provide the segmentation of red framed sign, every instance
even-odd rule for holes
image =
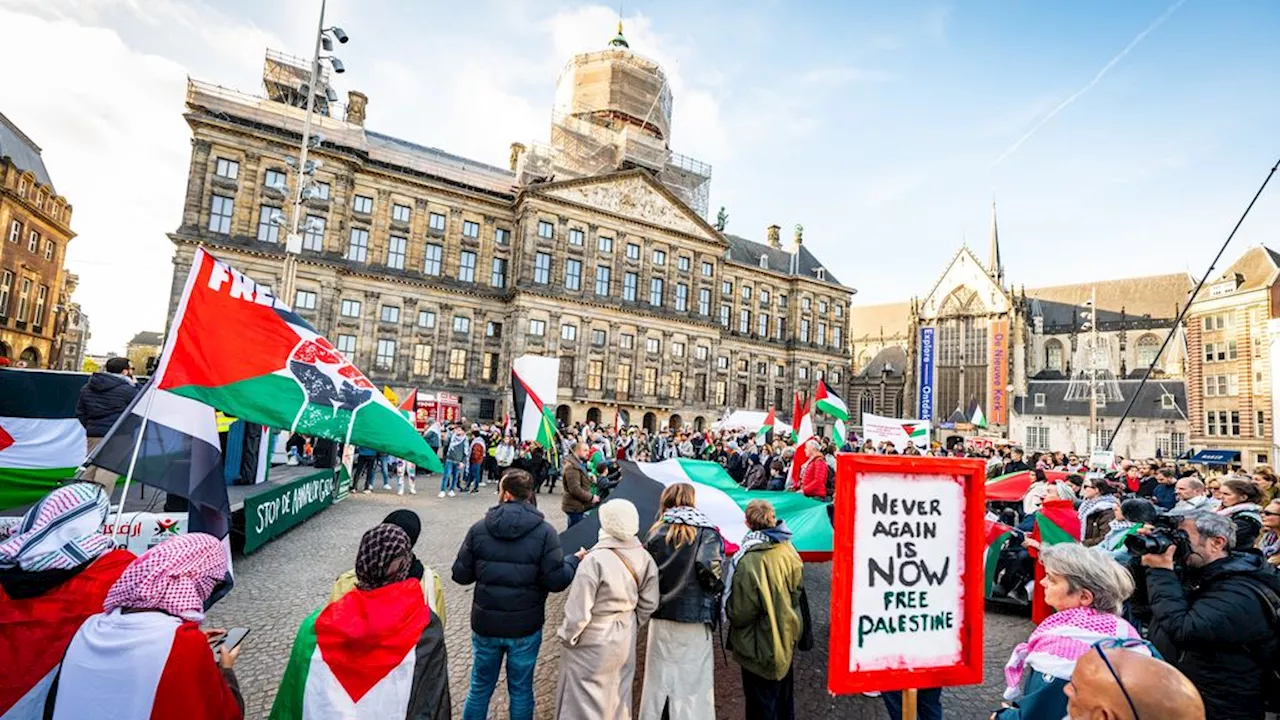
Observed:
[[[828,689],[834,694],[980,684],[983,670],[983,555],[986,469],[984,460],[842,453],[838,454]]]

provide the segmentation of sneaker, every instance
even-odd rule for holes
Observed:
[[[371,493],[371,489],[367,487],[365,487],[362,491],[363,494],[369,494]]]
[[[446,497],[446,492],[444,491],[440,491],[438,495],[438,498],[442,498]]]
[[[404,495],[404,490],[402,486],[398,490],[397,495],[402,496]]]
[[[383,486],[383,490],[386,491],[390,491],[392,487],[388,484],[384,484]]]
[[[451,490],[448,492],[448,496],[451,497],[455,497],[456,495],[455,491]]]
[[[866,692],[862,693],[862,696],[867,697],[873,698],[877,698],[881,696],[881,692],[877,691]]]
[[[411,495],[416,495],[416,488],[412,485],[411,484],[409,491]]]

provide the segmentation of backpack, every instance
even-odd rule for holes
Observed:
[[[1246,585],[1261,601],[1268,615],[1273,637],[1280,634],[1280,573],[1267,566],[1259,573],[1243,576],[1249,581]],[[1265,710],[1269,713],[1280,713],[1280,642],[1272,648],[1270,657],[1265,662],[1263,689],[1263,701]]]

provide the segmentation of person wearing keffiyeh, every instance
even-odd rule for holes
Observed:
[[[719,599],[724,590],[723,573],[725,559],[724,540],[711,520],[695,507],[696,493],[694,484],[676,483],[665,488],[660,499],[659,519],[649,530],[646,548],[657,564],[660,596],[658,607],[649,622],[644,679],[639,720],[658,720],[667,708],[671,720],[709,718],[715,715],[714,680],[714,630],[718,625],[720,610]]]
[[[114,550],[111,540],[100,532],[109,510],[108,500],[100,485],[92,483],[74,483],[54,490],[28,511],[13,536],[0,543],[0,657],[5,658],[6,671],[0,674],[0,718],[40,718],[48,691],[70,639],[86,618],[100,611],[108,591],[135,556],[127,550]]]
[[[1056,612],[1038,625],[1027,641],[1015,648],[1005,668],[1006,687],[1003,708],[991,714],[991,720],[1060,720],[1066,713],[1067,698],[1064,691],[1078,660],[1097,641],[1112,638],[1123,640],[1140,638],[1138,631],[1118,615],[1125,600],[1133,593],[1134,585],[1128,571],[1106,556],[1074,543],[1063,543],[1043,548],[1040,553],[1046,576],[1041,582],[1045,589],[1045,600]],[[1144,646],[1133,651],[1151,654]]]
[[[185,720],[238,720],[243,717],[244,707],[233,669],[241,647],[221,651],[217,657],[210,651],[208,636],[200,627],[209,598],[228,575],[229,559],[223,541],[206,534],[192,533],[171,538],[151,548],[131,563],[107,594],[101,613],[88,618],[71,640],[53,691],[52,720],[77,720],[90,717],[105,720],[133,720],[162,717],[181,717]]]

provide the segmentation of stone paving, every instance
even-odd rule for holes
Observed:
[[[460,717],[468,685],[471,654],[469,619],[472,588],[459,586],[448,580],[456,551],[467,528],[496,501],[490,485],[477,495],[438,499],[428,477],[415,497],[383,492],[352,496],[274,541],[250,557],[236,557],[237,586],[209,612],[209,626],[249,626],[251,630],[236,669],[246,701],[247,718],[267,717],[300,621],[325,603],[334,578],[352,566],[361,534],[395,508],[408,507],[421,514],[424,529],[415,549],[421,560],[445,577],[448,646],[454,717]],[[819,633],[814,651],[798,654],[795,672],[798,717],[882,720],[887,716],[879,700],[859,696],[832,698],[825,691],[826,641],[830,572],[829,564],[806,565],[806,585]],[[1025,639],[1032,626],[1026,618],[989,612],[986,617],[986,684],[949,690],[943,695],[946,712],[952,718],[985,718],[999,705],[1003,683],[1002,668],[1014,644]],[[535,683],[538,718],[551,718],[558,670],[559,647],[553,636],[561,615],[562,595],[550,596],[547,621]],[[739,666],[717,653],[717,715],[722,718],[742,718]],[[565,519],[559,508],[559,496],[539,495],[540,505],[554,526],[564,528]],[[504,675],[492,700],[490,718],[508,717]],[[644,653],[642,630],[634,695],[638,705]]]

